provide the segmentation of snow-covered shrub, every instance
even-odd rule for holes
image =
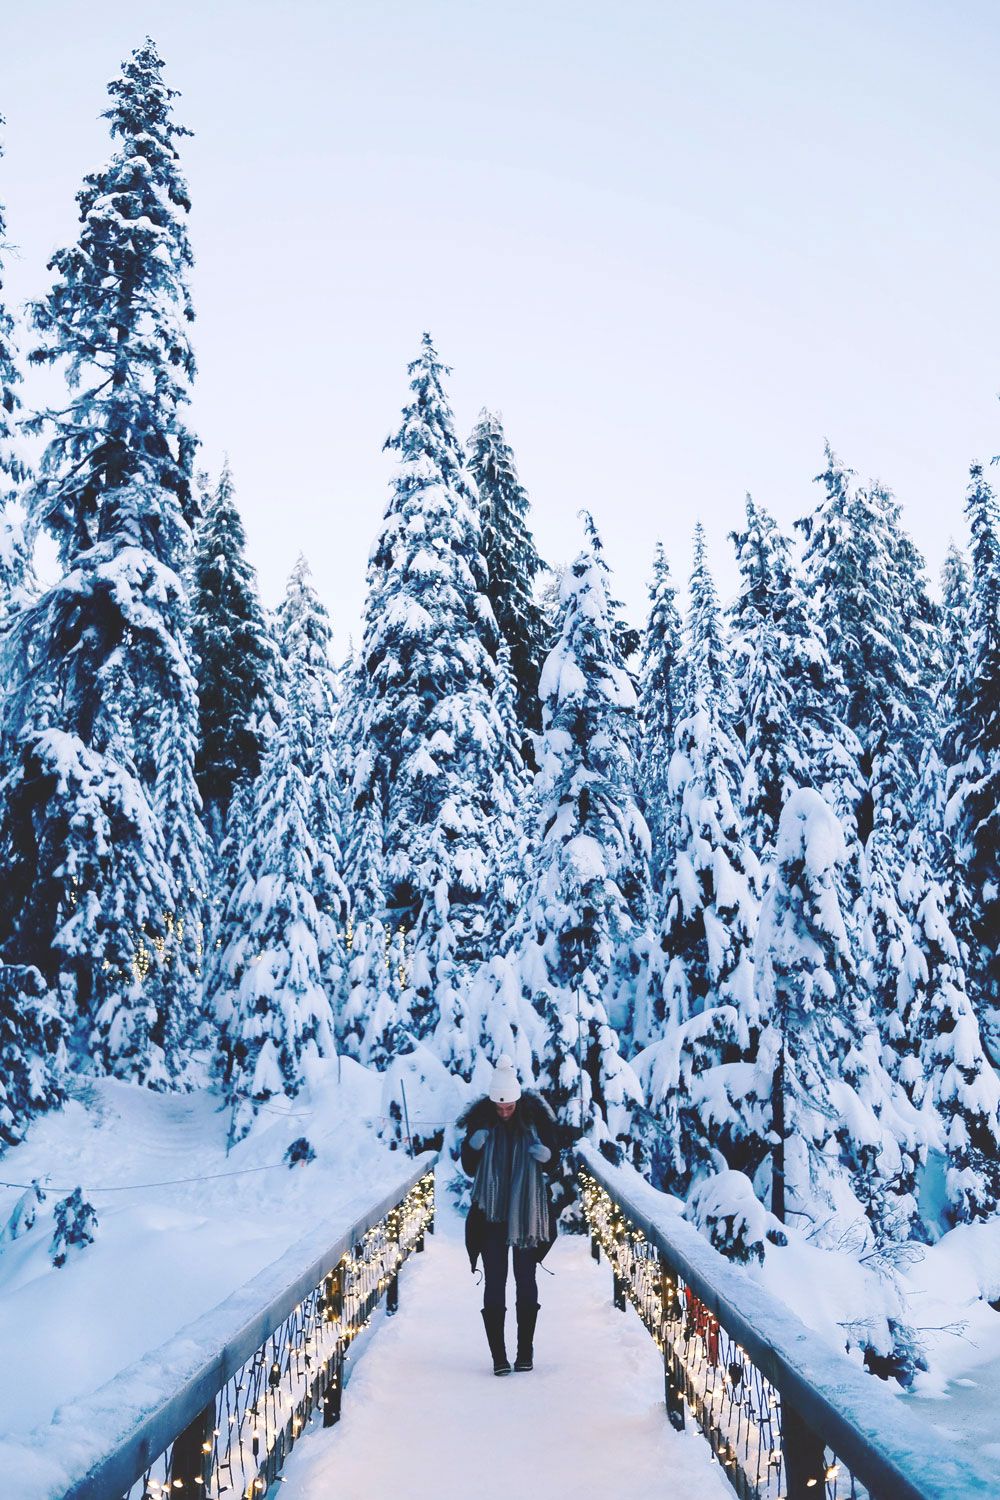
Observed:
[[[55,1229],[50,1247],[53,1267],[59,1268],[65,1265],[71,1250],[81,1249],[94,1242],[98,1219],[92,1205],[83,1198],[82,1189],[78,1186],[71,1195],[57,1203],[55,1207]]]
[[[781,1224],[756,1197],[752,1182],[743,1172],[725,1170],[705,1179],[696,1186],[687,1203],[684,1215],[706,1234],[713,1246],[734,1261],[745,1264],[753,1260],[763,1263],[766,1241],[779,1246],[788,1242]]]
[[[0,1232],[0,1243],[12,1242],[32,1229],[36,1221],[38,1205],[46,1200],[47,1195],[35,1178],[31,1187],[24,1191],[17,1201],[13,1210],[6,1224]]]
[[[289,1145],[284,1155],[284,1161],[289,1167],[293,1167],[300,1163],[307,1164],[316,1159],[316,1153],[308,1139],[304,1137],[299,1137]]]

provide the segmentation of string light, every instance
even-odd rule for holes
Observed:
[[[580,1196],[592,1244],[605,1253],[614,1273],[615,1301],[633,1306],[668,1365],[668,1378],[676,1383],[676,1398],[712,1445],[712,1462],[718,1462],[739,1494],[752,1492],[761,1500],[782,1500],[779,1490],[782,1467],[780,1440],[780,1404],[777,1394],[736,1340],[730,1337],[715,1318],[618,1203],[584,1168],[579,1173]],[[834,1461],[825,1467],[826,1500],[837,1500],[837,1481],[841,1465]]]
[[[339,1405],[343,1367],[354,1339],[371,1326],[375,1310],[409,1254],[417,1248],[434,1219],[434,1176],[430,1171],[375,1225],[369,1227],[307,1296],[218,1395],[213,1441],[200,1444],[205,1467],[202,1473],[162,1485],[161,1500],[181,1486],[197,1484],[207,1500],[230,1495],[257,1500],[276,1476],[273,1472],[320,1411],[326,1423]],[[148,1477],[142,1500],[156,1500],[158,1485]],[[169,1473],[170,1455],[163,1455]]]

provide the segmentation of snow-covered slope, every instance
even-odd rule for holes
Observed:
[[[108,1079],[80,1086],[66,1108],[36,1120],[25,1142],[3,1158],[0,1175],[5,1183],[29,1183],[37,1177],[52,1184],[34,1227],[15,1240],[0,1244],[0,1361],[7,1373],[0,1413],[0,1471],[9,1474],[3,1442],[49,1424],[55,1411],[90,1394],[124,1368],[223,1300],[308,1232],[365,1193],[376,1199],[400,1173],[402,1162],[377,1139],[383,1080],[347,1059],[316,1065],[308,1088],[290,1105],[264,1107],[254,1132],[226,1156],[227,1116],[214,1092],[163,1096]],[[49,1251],[55,1202],[78,1184],[96,1210],[99,1223],[95,1244],[72,1253],[63,1269],[52,1267]],[[317,1160],[291,1169],[282,1162],[288,1145],[302,1135],[309,1139]],[[0,1187],[0,1224],[4,1224],[20,1195],[18,1187]]]

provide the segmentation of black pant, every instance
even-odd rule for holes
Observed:
[[[505,1225],[487,1224],[482,1247],[482,1257],[484,1273],[484,1311],[499,1310],[505,1307],[505,1292],[508,1269],[508,1249]],[[537,1257],[535,1249],[513,1247],[513,1265],[517,1303],[520,1307],[535,1307],[538,1303],[536,1280]]]

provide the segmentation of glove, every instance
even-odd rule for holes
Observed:
[[[489,1131],[485,1128],[481,1128],[472,1134],[469,1141],[469,1145],[473,1150],[478,1151],[482,1149],[488,1139]]]
[[[541,1164],[547,1162],[551,1156],[551,1152],[549,1148],[538,1140],[528,1146],[529,1153],[535,1161]]]

